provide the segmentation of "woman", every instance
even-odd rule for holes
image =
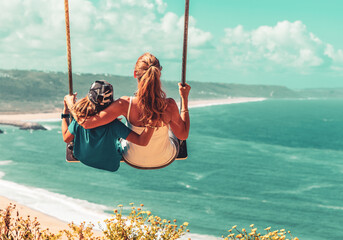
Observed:
[[[190,87],[187,83],[183,87],[179,82],[179,91],[181,98],[181,115],[174,99],[170,98],[166,98],[166,94],[163,92],[160,81],[162,68],[157,58],[148,52],[139,57],[136,63],[134,71],[134,76],[138,82],[138,89],[134,97],[123,97],[114,102],[107,108],[95,116],[91,117],[81,124],[86,129],[97,127],[109,123],[122,114],[127,120],[128,126],[135,132],[140,133],[144,127],[148,125],[149,121],[156,121],[156,127],[152,137],[148,145],[144,147],[137,146],[128,139],[127,143],[122,143],[125,147],[123,156],[127,163],[140,168],[157,168],[165,166],[174,160],[178,153],[178,143],[175,139],[186,140],[188,136],[190,127],[190,122],[188,108],[188,98]],[[72,105],[73,99],[71,96],[68,101],[68,105]]]
[[[139,135],[128,128],[120,121],[116,119],[105,125],[92,129],[84,129],[75,121],[84,122],[88,117],[93,116],[110,105],[113,101],[113,89],[112,85],[105,81],[97,81],[93,83],[87,96],[77,102],[71,110],[75,119],[71,123],[68,128],[67,120],[69,113],[66,103],[66,99],[64,102],[64,108],[62,116],[62,132],[63,138],[66,143],[74,142],[73,152],[75,157],[83,163],[89,166],[100,169],[111,171],[115,171],[119,168],[119,164],[122,156],[118,143],[118,138],[126,139],[136,144],[144,146],[148,144],[151,138],[154,129],[150,127],[144,129],[144,131]]]

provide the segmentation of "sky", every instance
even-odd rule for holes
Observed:
[[[251,84],[283,85],[294,89],[301,88],[332,88],[343,87],[343,1],[336,0],[190,0],[190,14],[187,71],[187,81],[217,82]],[[69,0],[71,37],[72,63],[73,72],[86,73],[106,73],[127,76],[132,76],[135,63],[138,57],[145,52],[151,52],[159,59],[163,67],[162,80],[181,81],[182,44],[183,40],[184,0]],[[0,69],[30,69],[48,71],[67,71],[64,0],[12,0],[0,2],[1,13],[0,18]]]

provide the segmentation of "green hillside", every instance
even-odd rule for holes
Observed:
[[[68,87],[68,77],[66,73],[58,72],[46,72],[31,70],[0,70],[0,99],[2,103],[0,113],[13,112],[51,112],[63,106],[63,97],[69,92]],[[292,90],[286,87],[280,86],[256,85],[231,84],[219,83],[193,82],[188,82],[192,87],[190,98],[191,100],[202,99],[208,99],[234,97],[255,97],[278,98],[314,98],[318,97],[322,98],[333,97],[337,98],[343,96],[343,89],[322,89]],[[103,79],[113,84],[116,98],[125,95],[133,95],[137,86],[136,80],[132,77],[119,76],[106,74],[89,74],[85,73],[79,74],[73,74],[74,91],[78,92],[79,98],[85,96],[88,91],[90,86],[93,81]],[[162,81],[163,87],[169,97],[179,99],[177,82],[169,81]]]

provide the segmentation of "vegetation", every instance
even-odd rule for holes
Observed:
[[[266,227],[268,228],[264,229],[267,233],[263,234],[257,232],[257,228],[254,228],[254,224],[253,224],[251,225],[250,226],[250,232],[247,232],[246,229],[238,230],[236,225],[234,226],[229,230],[228,229],[229,234],[225,237],[223,236],[224,240],[238,240],[236,239],[243,240],[290,240],[288,239],[296,240],[300,240],[296,237],[292,236],[290,231],[287,231],[291,238],[287,238],[287,232],[283,229],[279,230],[271,231],[271,227]]]
[[[69,92],[68,77],[67,73],[57,72],[46,72],[30,70],[0,70],[0,100],[2,103],[0,110],[0,114],[8,112],[46,112],[59,111],[63,106],[63,97]],[[284,86],[262,85],[251,85],[190,81],[192,88],[190,96],[190,100],[203,99],[216,99],[232,97],[254,97],[277,98],[341,98],[343,95],[343,89],[318,89],[292,90]],[[78,92],[79,97],[85,96],[92,82],[96,80],[103,79],[111,83],[114,87],[114,92],[116,97],[125,96],[125,95],[132,96],[136,90],[137,84],[136,80],[132,77],[119,76],[106,74],[81,74],[75,73],[73,76],[73,87],[74,91]],[[168,96],[179,100],[178,89],[176,81],[162,81],[163,87]]]
[[[131,213],[126,217],[122,216],[123,205],[118,205],[119,210],[114,210],[114,214],[112,218],[105,220],[105,228],[100,225],[102,232],[102,236],[95,236],[93,229],[94,225],[83,222],[79,226],[73,223],[69,224],[69,229],[63,230],[56,234],[49,232],[49,229],[41,229],[40,224],[36,218],[32,220],[29,215],[26,219],[19,216],[18,210],[13,217],[16,206],[11,204],[5,209],[0,209],[0,240],[58,240],[62,239],[75,240],[174,240],[178,239],[188,231],[187,227],[189,223],[185,222],[178,226],[175,220],[171,221],[152,215],[150,211],[143,210],[143,203],[137,209],[131,202]],[[270,227],[265,229],[266,234],[257,233],[257,228],[254,228],[254,225],[250,225],[250,230],[249,234],[244,228],[240,232],[235,225],[230,229],[227,237],[221,237],[225,240],[285,240],[290,239],[295,240],[299,240],[297,237],[293,238],[289,231],[290,238],[287,238],[287,234],[284,229],[272,231]]]
[[[0,208],[0,240],[57,240],[61,239],[76,240],[144,240],[171,240],[178,239],[188,231],[187,229],[188,223],[186,222],[178,226],[175,219],[172,221],[164,219],[163,220],[157,216],[153,216],[150,211],[143,211],[143,204],[138,209],[131,204],[131,213],[126,218],[122,214],[123,206],[119,204],[119,210],[114,210],[114,214],[113,217],[104,221],[105,225],[102,236],[95,236],[92,224],[87,224],[84,222],[79,225],[73,223],[69,224],[69,230],[62,230],[56,234],[49,232],[49,229],[41,229],[40,224],[36,218],[32,220],[29,215],[26,219],[19,216],[19,212],[17,210],[15,216],[12,215],[16,207],[15,205],[9,205],[6,209],[2,210]]]

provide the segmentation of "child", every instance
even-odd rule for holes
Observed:
[[[139,145],[146,146],[149,142],[154,131],[154,126],[146,127],[142,134],[139,135],[128,128],[120,121],[117,119],[105,125],[92,129],[85,129],[76,122],[83,122],[89,117],[95,115],[110,105],[113,101],[113,86],[106,81],[102,80],[93,83],[87,96],[76,103],[71,110],[75,119],[71,123],[68,128],[67,118],[69,117],[69,112],[65,99],[64,102],[64,108],[62,116],[62,133],[64,141],[67,143],[74,141],[74,156],[83,163],[89,166],[100,169],[111,171],[117,171],[122,157],[118,141],[119,138],[126,139]]]

